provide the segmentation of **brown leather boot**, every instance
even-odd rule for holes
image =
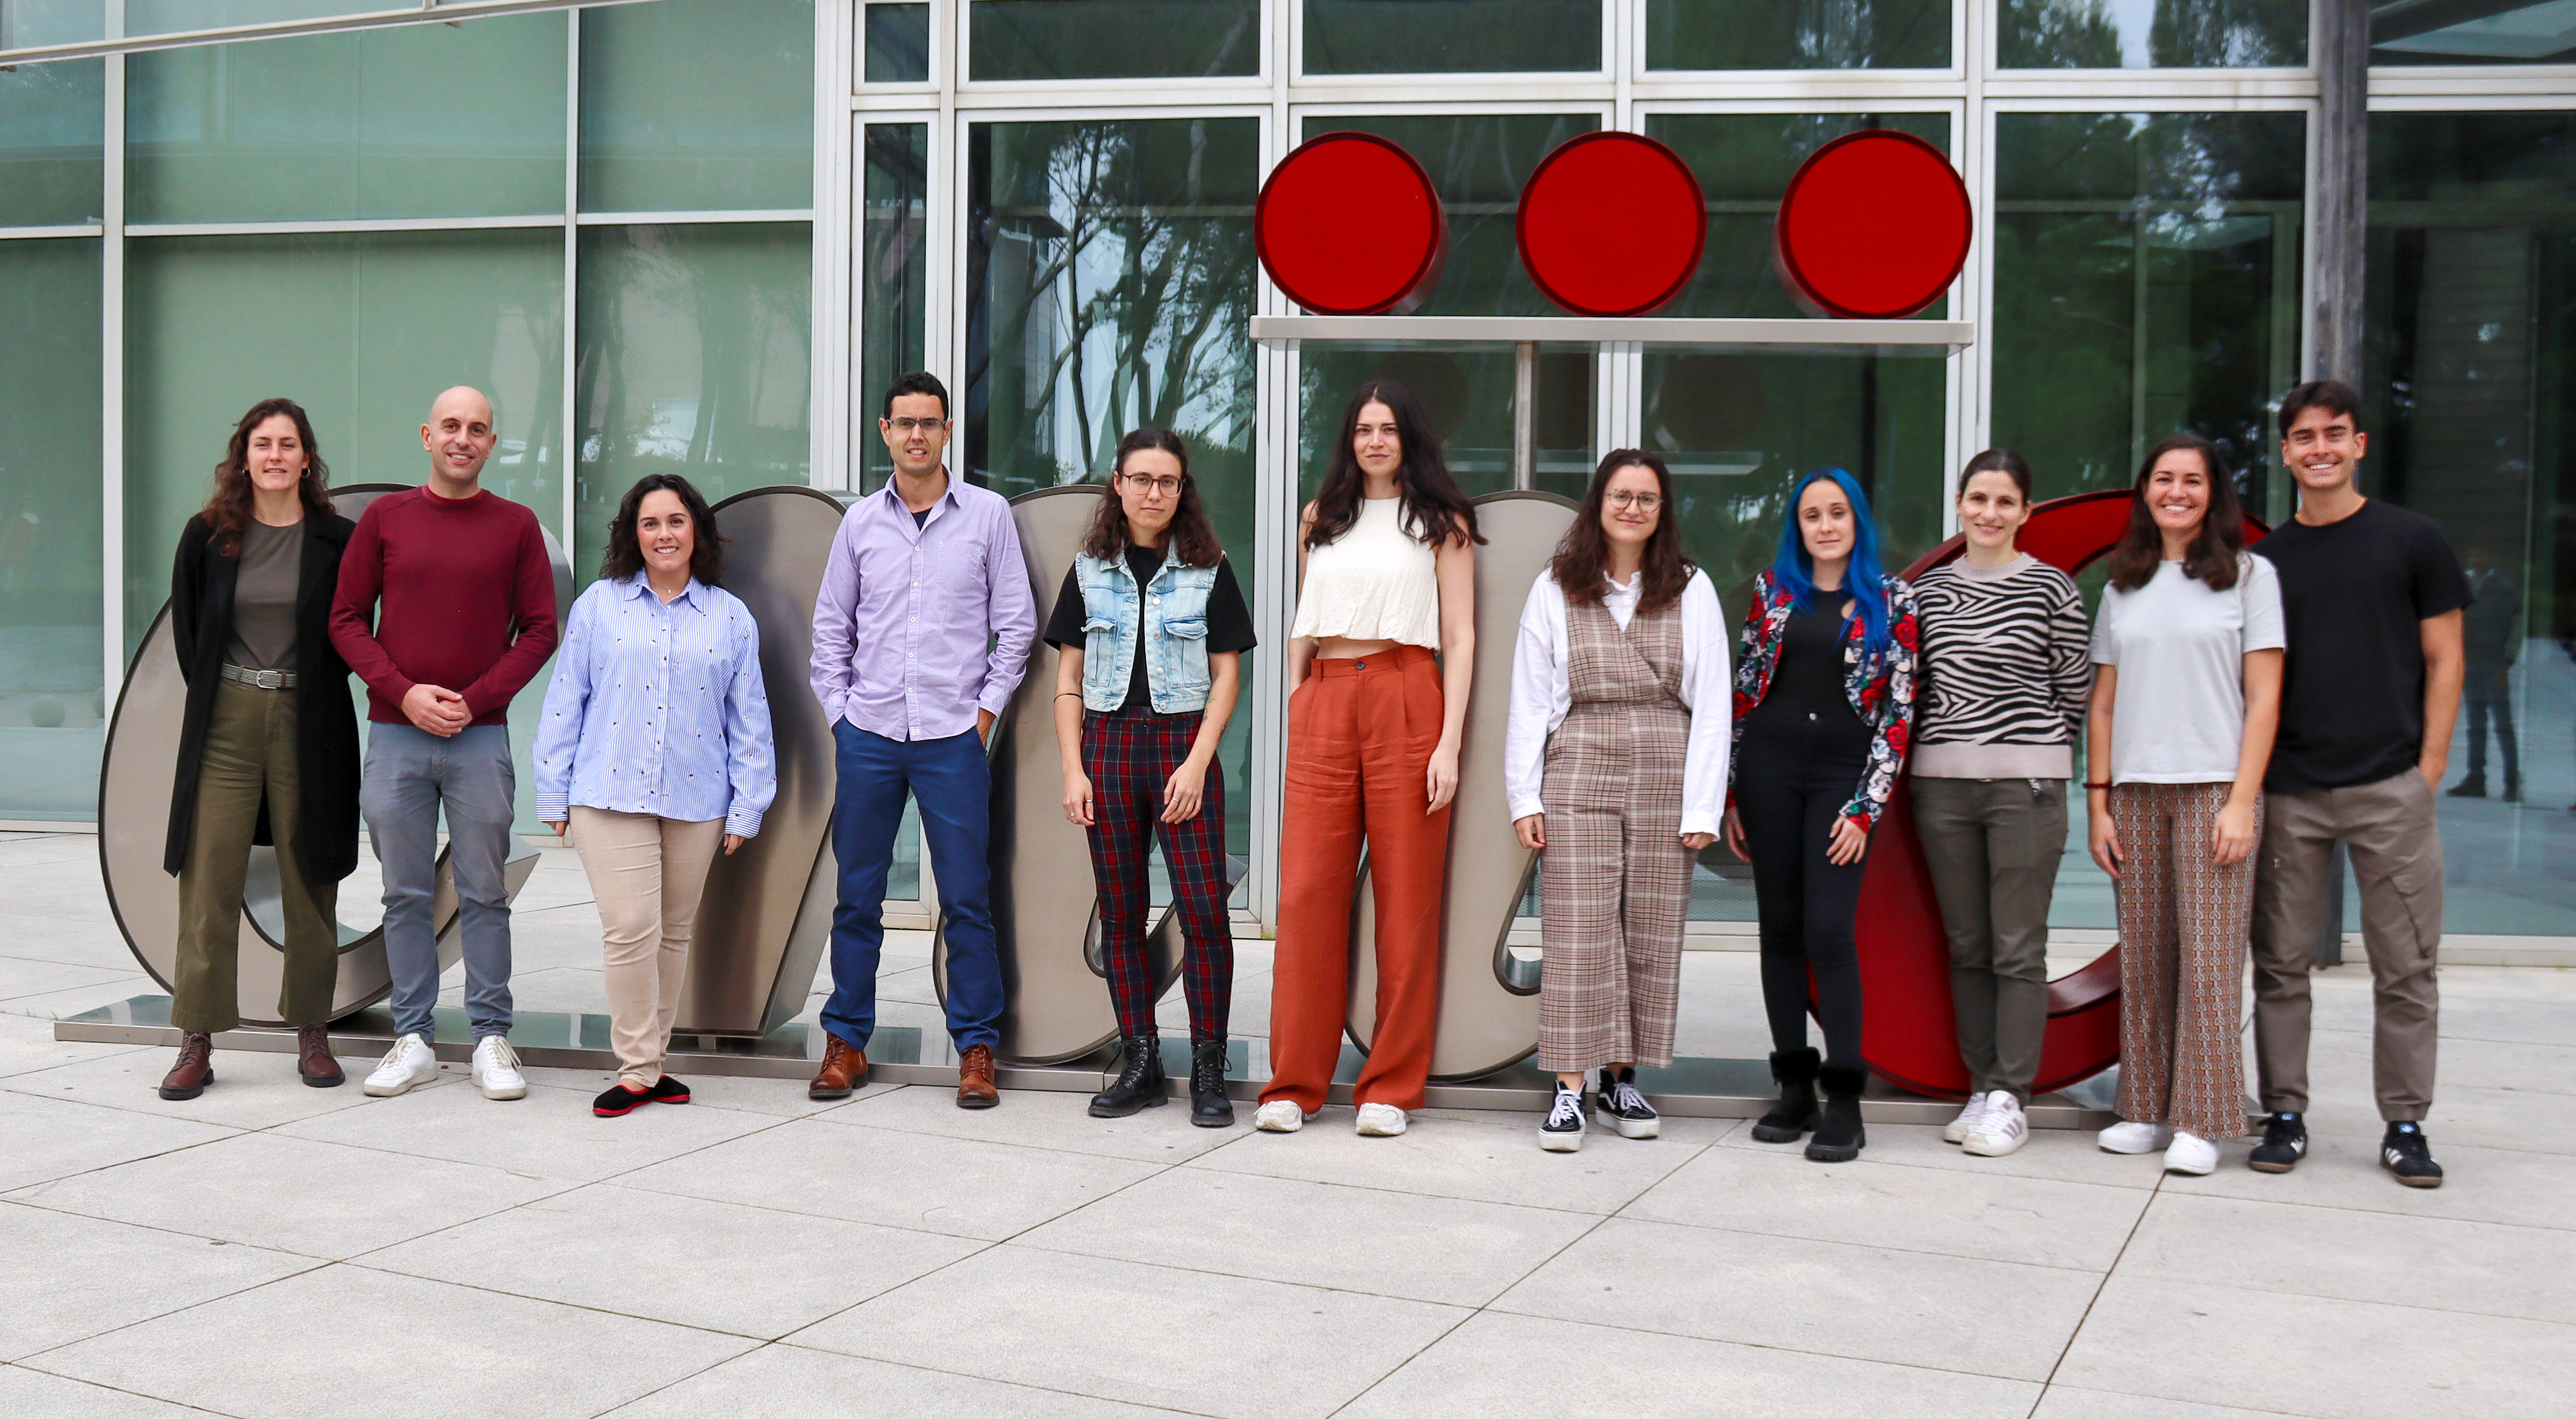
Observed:
[[[959,1056],[960,1077],[957,1095],[958,1107],[968,1109],[993,1108],[998,1102],[998,1091],[994,1081],[994,1063],[991,1048],[981,1044],[966,1048]]]
[[[159,1097],[165,1100],[182,1101],[198,1098],[215,1079],[211,1064],[211,1035],[203,1032],[184,1032],[177,1061],[159,1086]]]
[[[331,1050],[327,1024],[311,1024],[297,1027],[298,1074],[307,1086],[318,1088],[337,1086],[345,1082],[345,1075]]]
[[[821,1067],[809,1086],[809,1098],[817,1101],[848,1098],[856,1087],[865,1082],[869,1067],[863,1049],[827,1032],[827,1046]]]

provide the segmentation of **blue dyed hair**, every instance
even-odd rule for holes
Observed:
[[[1852,475],[1836,466],[1804,474],[1791,492],[1771,576],[1791,593],[1796,610],[1813,610],[1815,587],[1812,578],[1813,560],[1800,535],[1798,510],[1806,490],[1820,480],[1831,480],[1845,494],[1855,513],[1856,534],[1841,588],[1853,596],[1864,625],[1864,662],[1873,661],[1889,648],[1888,606],[1875,529],[1868,498]]]

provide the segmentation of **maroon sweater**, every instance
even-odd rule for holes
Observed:
[[[553,576],[538,519],[529,508],[484,491],[459,501],[423,489],[379,497],[365,509],[343,553],[330,626],[333,646],[368,688],[371,722],[409,724],[400,702],[417,683],[462,693],[475,726],[503,724],[510,701],[540,669],[557,645],[558,631]]]

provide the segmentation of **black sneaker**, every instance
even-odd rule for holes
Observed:
[[[1599,1112],[1603,1123],[1627,1139],[1650,1139],[1659,1136],[1660,1117],[1634,1085],[1634,1072],[1633,1068],[1619,1071],[1614,1078],[1606,1070],[1602,1089],[1595,1095],[1594,1106]]]
[[[1556,1087],[1549,1112],[1540,1130],[1540,1142],[1543,1150],[1569,1152],[1580,1150],[1586,1130],[1586,1123],[1583,1090],[1578,1087],[1570,1087],[1560,1082]]]
[[[2418,1123],[2396,1122],[2389,1125],[2382,1142],[2381,1162],[2404,1185],[2420,1188],[2437,1188],[2443,1184],[2443,1169],[2430,1157],[2428,1141]]]
[[[663,1075],[647,1093],[652,1102],[671,1104],[685,1104],[691,1101],[691,1091],[685,1084],[668,1075]]]
[[[2284,1174],[2291,1172],[2307,1152],[2308,1138],[2302,1115],[2292,1112],[2278,1112],[2268,1116],[2265,1123],[2263,1141],[2250,1152],[2249,1165],[2253,1170],[2267,1173]]]
[[[633,1089],[621,1082],[613,1085],[595,1098],[592,1109],[596,1117],[620,1117],[653,1102],[651,1092]]]

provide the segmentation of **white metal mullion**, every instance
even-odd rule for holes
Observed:
[[[124,678],[125,408],[125,108],[126,66],[122,54],[105,57],[100,243],[101,397],[101,585],[103,686],[120,686]],[[125,0],[107,0],[105,21],[108,34],[123,35]]]
[[[581,16],[577,8],[566,14],[565,139],[564,155],[562,312],[560,345],[561,387],[559,473],[562,483],[562,541],[577,558],[576,536],[579,447],[578,390],[578,332],[579,150]]]
[[[1954,37],[1954,59],[1965,81],[1953,122],[1953,153],[1971,201],[1972,242],[1970,257],[1953,292],[1953,315],[1971,322],[1976,338],[1968,348],[1947,361],[1946,381],[1949,398],[1948,456],[1943,471],[1942,527],[1944,538],[1957,533],[1957,470],[1988,441],[1988,413],[1993,341],[1992,296],[1996,226],[1993,205],[1993,143],[1984,96],[1994,38],[1988,6],[1961,5]]]
[[[856,136],[848,102],[857,80],[855,44],[863,19],[857,0],[819,0],[816,6],[814,124],[815,163],[811,179],[809,338],[808,486],[849,488],[853,447],[847,413],[857,308],[851,275],[858,254],[855,170]]]
[[[96,223],[47,226],[13,227],[0,227],[0,240],[31,240],[98,237],[103,235],[103,227]]]
[[[1287,631],[1293,623],[1296,508],[1297,346],[1256,343],[1253,605],[1258,637],[1267,651],[1252,656],[1249,843],[1248,910],[1275,932],[1285,753]],[[1263,179],[1301,141],[1290,102],[1302,0],[1265,0],[1264,70],[1270,77],[1260,147]],[[1289,314],[1286,299],[1263,271],[1255,270],[1255,310],[1263,314]]]

